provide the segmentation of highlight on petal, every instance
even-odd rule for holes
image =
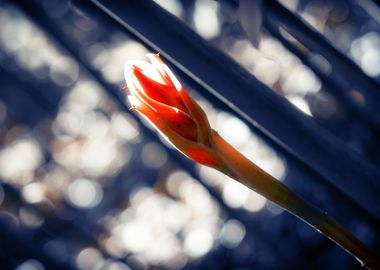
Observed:
[[[159,56],[159,54],[147,54],[148,59],[150,60],[152,64],[161,74],[164,78],[169,80],[169,81],[176,89],[178,92],[182,87],[182,85],[181,84],[173,73],[167,65],[163,62]]]
[[[150,53],[146,55],[147,57],[155,68],[159,71],[161,75],[164,79],[167,75],[165,69],[164,70],[165,63],[160,59],[159,54],[154,54]]]
[[[132,78],[130,73],[135,69],[139,69],[144,75],[161,84],[166,84],[166,82],[163,77],[161,73],[151,64],[147,62],[143,61],[128,61],[125,66],[124,72],[125,78],[127,81]]]
[[[132,108],[134,109],[140,107],[142,102],[135,96],[135,95],[132,94],[128,95],[128,99],[130,103]]]
[[[178,91],[180,91],[182,89],[182,85],[181,84],[176,77],[172,72],[167,65],[164,65],[164,68],[171,81],[177,90]]]
[[[174,88],[168,85],[163,85],[152,79],[146,76],[141,70],[137,69],[133,69],[132,73],[135,77],[135,81],[139,82],[140,88],[139,86],[137,90],[144,92],[144,94],[150,98],[162,103],[167,104],[173,107],[175,107],[181,110],[186,111],[186,107],[183,102],[181,98],[175,90]]]

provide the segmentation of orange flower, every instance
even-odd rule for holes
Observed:
[[[125,68],[125,76],[129,93],[129,100],[133,108],[147,118],[153,126],[157,128],[165,138],[183,153],[190,158],[205,165],[215,167],[219,160],[209,147],[211,130],[207,117],[204,112],[200,107],[186,92],[181,84],[169,68],[160,58],[158,54],[148,54],[147,56],[151,63],[140,61],[135,61],[127,62]]]

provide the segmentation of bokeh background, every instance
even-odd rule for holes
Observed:
[[[129,109],[122,89],[124,84],[123,68],[126,60],[143,59],[149,49],[133,36],[105,20],[92,16],[66,0],[2,1],[0,5],[0,268],[21,270],[72,269],[88,270],[175,269],[360,269],[359,264],[343,251],[303,223],[249,189],[211,169],[193,164],[177,153]],[[364,122],[344,106],[314,72],[269,31],[262,26],[265,16],[259,5],[239,8],[239,1],[183,0],[161,0],[157,3],[237,62],[261,81],[332,133],[369,162],[380,165],[379,130]],[[380,82],[380,9],[378,3],[368,0],[332,0],[320,1],[290,0],[281,2],[292,12],[300,16],[358,65],[366,74]],[[286,159],[234,114],[210,100],[189,85],[188,90],[207,112],[212,126],[230,142],[269,173],[319,202],[319,206],[328,206],[329,212],[365,243],[378,249],[380,229],[363,219],[345,216],[351,210],[335,207],[336,199],[317,183],[307,185],[300,179],[292,179],[288,174]],[[315,59],[324,69],[328,74],[329,61]],[[254,22],[253,27],[246,27],[251,18]],[[360,101],[360,91],[355,95]]]

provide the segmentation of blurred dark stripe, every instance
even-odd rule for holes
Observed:
[[[310,62],[310,61],[303,59],[302,52],[293,44],[294,49],[291,51],[294,53],[318,74],[324,82],[331,86],[330,90],[335,95],[360,116],[363,121],[368,122],[379,131],[380,129],[380,114],[377,112],[380,107],[380,86],[378,82],[364,73],[353,61],[345,56],[337,49],[321,34],[304,23],[301,18],[289,11],[275,0],[263,1],[263,3],[266,25],[272,33],[276,30],[277,34],[276,37],[280,39],[283,44],[285,39],[281,39],[280,26],[284,28],[302,44],[310,50],[310,53],[317,53],[324,57],[332,66],[330,74],[325,74]],[[363,103],[354,98],[353,91],[359,92],[363,98]],[[285,44],[290,43],[285,40]]]

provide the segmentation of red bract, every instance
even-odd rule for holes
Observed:
[[[158,54],[148,54],[147,56],[151,63],[140,61],[135,61],[127,62],[125,69],[125,76],[129,92],[129,100],[133,108],[144,116],[173,144],[182,152],[190,158],[196,161],[209,166],[215,166],[218,162],[214,154],[209,148],[209,141],[211,129],[205,113],[200,107],[188,94],[169,68],[160,58]]]

